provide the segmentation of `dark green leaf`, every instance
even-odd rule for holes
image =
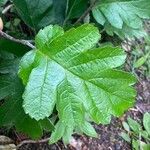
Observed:
[[[48,119],[40,120],[40,123],[44,130],[49,131],[53,131],[55,129],[53,124],[50,119],[46,118]]]
[[[12,73],[17,72],[15,71],[19,68],[17,66],[19,62],[19,59],[12,60],[8,59],[9,60],[5,59],[2,59],[0,62],[0,73],[3,74]]]
[[[141,136],[146,139],[148,139],[148,132],[144,130],[145,131],[141,131]]]
[[[0,50],[0,62],[4,60],[10,60],[14,59],[14,55],[13,54],[6,51]]]
[[[66,1],[68,0],[32,0],[32,2],[29,0],[13,0],[13,2],[17,10],[21,17],[25,22],[27,24],[31,27],[37,29],[39,29],[46,26],[50,24],[62,24],[65,16],[66,5]]]
[[[98,136],[95,130],[91,124],[87,122],[86,122],[82,125],[81,130],[82,131],[84,131],[82,132],[89,136],[94,137],[98,137]]]
[[[140,58],[134,63],[134,67],[137,68],[141,67],[147,60],[149,58],[150,54],[150,52]]]
[[[46,130],[51,128],[51,130],[53,129],[52,126],[53,126],[52,123],[47,120],[47,118],[38,122],[34,119],[32,119],[27,115],[25,113],[22,107],[22,101],[23,103],[22,96],[22,95],[24,88],[20,80],[17,76],[14,69],[13,73],[11,72],[8,74],[1,76],[0,77],[0,100],[4,98],[6,98],[5,99],[4,103],[0,106],[0,126],[11,126],[15,125],[15,126],[17,130],[22,132],[35,139],[41,137],[43,133],[43,129],[47,129]],[[16,64],[16,69],[18,65],[19,64]]]
[[[70,18],[71,19],[80,17],[84,12],[86,9],[88,5],[88,1],[86,0],[69,0],[68,9],[67,14],[67,18]]]
[[[21,56],[30,50],[30,48],[25,46],[21,44],[16,43],[9,40],[4,39],[0,39],[0,51],[3,51],[1,50],[5,51],[15,54],[17,56]]]

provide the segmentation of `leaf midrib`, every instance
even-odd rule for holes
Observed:
[[[38,50],[39,53],[48,59],[52,60],[60,66],[65,70],[66,70],[76,76],[80,79],[94,85],[104,91],[108,93],[109,94],[113,95],[122,99],[124,98],[120,97],[117,95],[113,93],[111,93],[111,92],[107,90],[107,88],[100,87],[96,84],[91,81],[87,80],[88,79],[81,77],[83,76],[80,76],[74,72],[70,70],[65,66],[61,63],[60,63],[55,59],[54,58],[47,55]]]
[[[44,86],[47,74],[48,70],[47,72],[48,68],[48,57],[46,57],[46,64],[44,72],[45,72],[44,75],[44,77],[43,82],[41,86],[40,99],[40,109],[37,111],[41,112],[41,110],[40,110],[42,106],[42,101],[43,97],[42,99],[43,95],[42,97],[43,94]]]

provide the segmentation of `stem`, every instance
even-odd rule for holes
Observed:
[[[79,23],[80,21],[81,23],[81,19],[82,20],[85,18],[95,5],[97,1],[98,0],[93,0],[91,3],[91,5],[89,7],[80,17],[75,23],[75,25]]]
[[[25,140],[21,142],[21,143],[17,145],[16,149],[18,149],[25,144],[35,144],[39,143],[37,144],[46,143],[49,141],[49,138],[47,138],[40,140],[36,141],[32,140]]]
[[[22,44],[29,47],[33,49],[35,48],[35,46],[31,44],[28,40],[23,40],[17,39],[0,30],[0,36],[4,38],[12,41],[18,43]]]

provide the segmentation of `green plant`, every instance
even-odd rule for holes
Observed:
[[[150,1],[144,0],[101,0],[97,6],[93,9],[93,15],[97,22],[104,26],[107,33],[111,35],[116,34],[121,38],[133,38],[134,36],[139,37],[141,37],[145,35],[146,34],[143,28],[142,18],[144,19],[148,19],[150,16],[150,10],[149,12],[150,6]]]
[[[149,39],[150,39],[148,36],[145,40],[146,46],[145,45],[141,45],[141,44],[136,46],[134,50],[132,52],[132,56],[134,61],[133,62],[133,66],[134,70],[139,69],[141,69],[144,73],[146,77],[150,77],[150,61],[149,63],[150,59],[150,43]]]
[[[13,0],[12,3],[7,0],[0,3],[1,7],[11,3],[10,12],[16,15],[8,21],[6,27],[5,22],[9,19],[5,17],[6,9],[2,10],[2,18],[4,21],[4,32],[0,30],[0,35],[4,38],[0,40],[0,98],[1,102],[0,109],[0,126],[15,126],[17,130],[22,132],[35,139],[40,138],[44,130],[52,132],[50,139],[50,143],[54,143],[62,138],[65,143],[68,143],[71,136],[74,132],[86,134],[93,137],[97,137],[96,131],[89,122],[106,124],[110,123],[112,115],[117,117],[123,114],[125,110],[133,106],[136,93],[132,86],[136,81],[135,77],[129,73],[123,71],[122,66],[126,59],[126,55],[120,47],[115,47],[111,44],[101,43],[100,40],[105,30],[109,35],[117,34],[120,38],[132,38],[139,35],[143,37],[146,33],[142,27],[142,18],[147,19],[150,17],[149,4],[146,0],[110,0],[104,1],[88,0],[33,0],[32,2],[27,0]],[[19,40],[7,34],[8,33],[18,38],[23,37],[27,40]],[[121,8],[128,8],[129,14],[125,14]],[[103,26],[96,24],[94,18]],[[121,18],[115,17],[121,14]],[[16,16],[17,12],[20,17]],[[141,9],[137,9],[140,5]],[[132,19],[136,19],[135,23]],[[109,14],[113,11],[112,15]]]
[[[126,134],[126,132],[122,132],[120,135],[124,140],[132,144],[132,148],[136,150],[149,150],[150,148],[150,115],[149,113],[145,113],[143,118],[143,122],[144,130],[143,128],[138,122],[129,117],[127,120],[127,122],[123,122],[122,124],[124,128],[127,132]]]

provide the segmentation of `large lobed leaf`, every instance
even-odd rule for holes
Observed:
[[[26,86],[23,96],[24,101],[23,105],[25,112],[33,118],[37,120],[43,119],[51,115],[55,105],[58,112],[59,121],[57,122],[55,131],[52,134],[50,143],[53,143],[63,137],[64,142],[68,142],[69,139],[72,133],[76,130],[95,137],[96,133],[94,129],[88,121],[90,119],[98,124],[101,123],[105,124],[109,123],[112,115],[119,116],[134,103],[135,91],[131,86],[135,83],[135,78],[128,73],[115,69],[115,68],[120,66],[124,63],[126,56],[123,51],[123,50],[118,47],[107,46],[96,48],[96,45],[100,38],[99,30],[91,24],[85,24],[77,28],[73,28],[63,34],[61,27],[58,31],[58,26],[49,26],[50,32],[49,36],[45,37],[44,32],[47,28],[40,30],[36,38],[36,43],[39,43],[41,38],[42,47],[36,44],[36,49],[31,51],[24,56],[20,64],[19,76],[22,78],[23,82]],[[45,45],[43,42],[44,37],[45,39]],[[57,34],[54,33],[57,29]],[[54,37],[50,36],[54,34]]]
[[[146,0],[103,0],[98,3],[93,10],[93,15],[97,22],[105,26],[105,28],[108,34],[113,35],[113,32],[122,38],[125,38],[140,37],[145,35],[146,34],[143,29],[142,19],[149,19],[150,17],[150,1]]]

